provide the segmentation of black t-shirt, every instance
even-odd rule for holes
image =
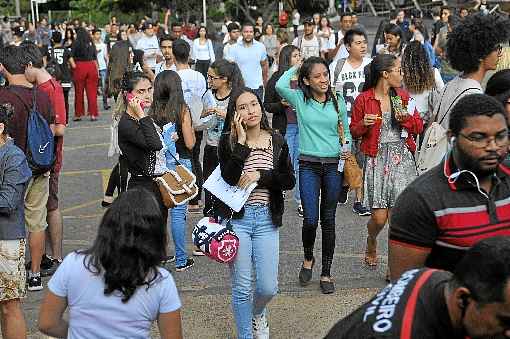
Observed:
[[[76,41],[72,44],[71,51],[71,55],[75,61],[95,61],[97,57],[96,49],[94,44],[92,42],[88,42],[88,43],[84,45],[80,45],[76,43]]]
[[[376,339],[389,338],[412,339],[464,339],[461,333],[453,329],[450,319],[444,295],[444,289],[452,274],[445,271],[426,269],[415,269],[404,273],[396,283],[388,285],[383,289],[372,299],[348,316],[337,323],[324,338],[329,339]]]
[[[62,79],[58,79],[61,83],[63,88],[70,87],[72,81],[72,77],[68,62],[71,55],[71,49],[67,47],[55,47],[49,46],[46,56],[48,61],[54,59],[61,67],[62,75]]]

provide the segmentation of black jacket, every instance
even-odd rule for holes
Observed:
[[[278,130],[284,137],[286,133],[287,123],[287,117],[285,107],[281,102],[282,98],[277,92],[275,88],[276,83],[279,79],[283,73],[275,72],[267,82],[265,94],[264,99],[264,109],[268,112],[273,113],[272,125],[273,129]]]
[[[295,179],[287,145],[283,137],[278,133],[272,131],[273,157],[273,169],[260,171],[260,177],[257,188],[267,188],[270,192],[270,209],[273,223],[278,227],[282,226],[282,220],[284,209],[284,205],[283,190],[291,190],[295,184]],[[230,133],[222,134],[218,147],[218,151],[219,161],[222,177],[229,185],[233,186],[237,185],[242,173],[245,161],[252,150],[248,146],[235,143],[233,151],[230,146]],[[226,217],[230,216],[231,212],[230,208],[219,200],[215,200],[215,212],[216,216]],[[238,212],[233,214],[233,219],[241,219],[244,215],[244,207]]]

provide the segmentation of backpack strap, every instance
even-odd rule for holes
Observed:
[[[338,60],[336,66],[335,65],[334,76],[332,86],[333,88],[335,84],[336,85],[337,80],[344,65],[347,59],[346,58],[342,58]]]
[[[478,88],[473,87],[469,87],[464,90],[457,95],[453,100],[441,119],[438,123],[441,125],[441,124],[457,101],[462,95],[468,91],[473,90],[477,90]],[[439,114],[439,111],[441,111],[441,105],[443,102],[443,98],[446,93],[447,92],[449,83],[445,88],[441,97],[436,113],[432,122],[436,122]]]

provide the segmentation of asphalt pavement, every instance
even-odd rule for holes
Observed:
[[[304,288],[299,285],[297,277],[303,256],[301,238],[302,219],[297,215],[297,206],[287,193],[283,226],[280,231],[279,293],[270,304],[268,317],[272,338],[321,338],[333,324],[375,294],[377,290],[385,285],[387,242],[386,228],[379,237],[379,265],[374,270],[363,265],[367,217],[360,217],[352,213],[353,194],[347,204],[338,206],[336,217],[336,248],[332,271],[337,290],[333,295],[322,295],[319,288],[320,264],[314,270],[312,284]],[[66,131],[64,146],[64,165],[60,180],[60,204],[64,219],[64,254],[91,246],[104,210],[100,205],[106,183],[115,160],[107,157],[110,134],[111,111],[102,113],[98,121],[71,122]],[[205,257],[195,258],[195,266],[184,272],[176,272],[172,263],[167,266],[176,281],[182,302],[182,319],[185,338],[236,338],[230,303],[230,283],[228,266],[214,262]],[[37,329],[37,319],[40,302],[46,292],[47,278],[43,278],[45,289],[40,292],[28,292],[23,307],[29,330],[29,338],[45,338]],[[188,220],[189,252],[191,256],[191,230],[200,215],[190,215]],[[365,24],[370,32],[375,32],[379,20],[362,18],[361,22]],[[321,236],[319,227],[315,253],[318,263],[321,263]],[[155,326],[153,330],[154,337],[159,336]]]

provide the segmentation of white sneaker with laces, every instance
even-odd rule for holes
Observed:
[[[254,339],[269,339],[269,328],[267,320],[265,313],[262,314],[258,316],[253,316],[252,321]]]

